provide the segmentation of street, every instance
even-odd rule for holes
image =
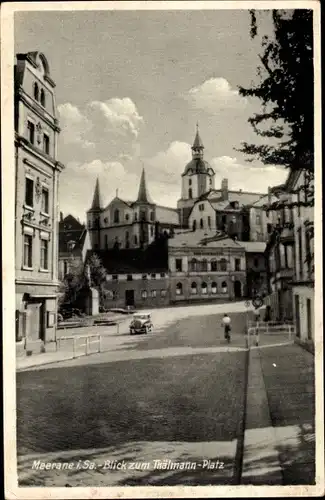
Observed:
[[[232,341],[229,347],[225,341],[221,324],[222,314],[203,315],[202,311],[187,317],[195,308],[179,308],[168,318],[166,311],[153,312],[154,333],[130,337],[125,326],[117,337],[123,340],[112,346],[112,351],[23,372],[17,374],[17,432],[19,485],[49,486],[174,485],[238,484],[241,462],[241,450],[243,435],[247,352],[245,348],[245,316],[242,312],[232,313]],[[40,469],[34,461],[57,463],[70,462],[71,470]],[[115,462],[123,467],[113,469],[107,464]],[[183,463],[192,465],[181,471]],[[170,459],[170,467],[162,464]],[[243,305],[239,305],[239,310],[244,310]]]

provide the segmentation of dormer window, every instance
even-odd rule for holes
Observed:
[[[37,102],[39,99],[39,88],[37,83],[34,83],[34,98]]]

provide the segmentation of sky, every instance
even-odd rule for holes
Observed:
[[[175,207],[181,192],[181,175],[191,158],[191,147],[195,134],[197,121],[205,149],[204,157],[216,171],[215,182],[217,189],[223,178],[228,178],[230,188],[266,193],[268,187],[284,182],[288,174],[284,169],[271,166],[266,167],[257,161],[251,162],[237,150],[243,141],[256,143],[258,139],[247,120],[255,112],[261,111],[260,103],[240,96],[237,87],[258,83],[257,70],[261,48],[261,38],[250,39],[250,18],[248,10],[240,10],[162,11],[107,11],[23,12],[15,13],[15,52],[42,51],[48,60],[51,76],[56,83],[56,102],[61,130],[58,149],[58,159],[66,166],[60,178],[60,210],[66,215],[70,213],[84,221],[92,200],[96,178],[99,177],[103,204],[107,205],[116,194],[127,200],[136,199],[142,167],[146,170],[147,185],[151,196],[158,204]],[[261,34],[272,33],[270,12],[260,12]]]

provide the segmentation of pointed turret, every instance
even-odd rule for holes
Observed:
[[[197,129],[195,138],[193,144],[192,149],[192,154],[193,158],[203,158],[203,154],[204,146],[201,138],[199,132],[199,127],[197,122]]]
[[[145,169],[143,168],[141,176],[138,194],[137,201],[139,203],[153,203],[153,202],[148,192],[146,185],[145,173]]]
[[[90,211],[100,211],[102,207],[100,192],[99,182],[99,178],[97,177],[94,193],[93,199]]]

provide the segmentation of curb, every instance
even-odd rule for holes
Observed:
[[[42,363],[41,363],[34,365],[30,365],[25,367],[17,368],[17,365],[16,368],[16,373],[24,371],[27,371],[32,369],[49,365],[62,362],[67,361],[74,359],[77,359],[72,356],[70,357],[61,359],[53,361],[49,361]]]
[[[279,486],[283,484],[282,468],[281,467],[276,446],[277,441],[276,438],[275,430],[272,424],[266,389],[261,365],[259,349],[249,349],[248,374],[246,401],[246,416],[243,447],[242,468],[240,482],[241,485],[275,485]]]

